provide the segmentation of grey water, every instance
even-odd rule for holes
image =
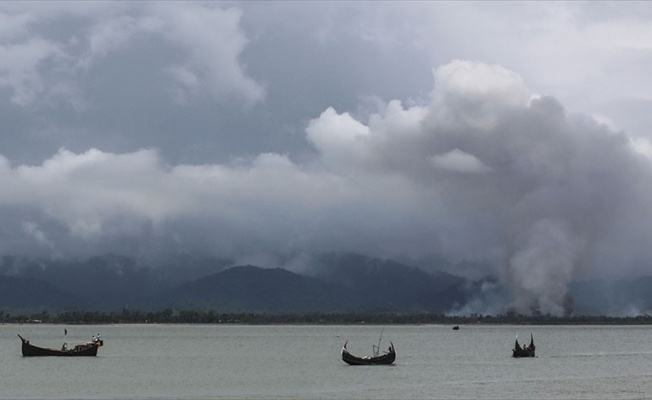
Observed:
[[[0,326],[0,399],[554,399],[633,399],[652,398],[652,326],[461,326],[457,332],[444,325],[395,326],[358,325],[352,326],[279,325],[269,326],[231,325],[82,325],[8,324]],[[95,358],[22,358],[18,334],[43,347],[60,347],[63,342],[85,341],[100,332],[105,343]],[[378,343],[382,331],[382,347],[393,342],[397,350],[397,360],[393,366],[348,366],[340,360],[340,348],[348,339],[348,349],[355,355],[371,355],[373,345]],[[516,334],[521,342],[528,341],[530,333],[534,335],[538,357],[533,359],[513,359],[510,354]]]

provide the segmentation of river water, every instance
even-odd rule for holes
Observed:
[[[321,326],[281,325],[267,326],[221,325],[147,325],[67,326],[42,324],[0,325],[0,399],[510,399],[652,399],[652,326],[463,326],[457,331],[442,325],[396,326]],[[87,340],[99,332],[106,343],[95,358],[22,358],[18,334],[43,347],[60,347],[63,341]],[[382,332],[382,347],[393,342],[397,350],[397,360],[394,366],[348,366],[341,361],[339,353],[344,341],[348,340],[348,349],[355,355],[370,355]],[[513,359],[510,352],[516,334],[522,342],[528,342],[530,333],[534,335],[538,357],[533,359]]]

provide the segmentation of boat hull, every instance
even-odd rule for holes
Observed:
[[[394,363],[396,356],[396,352],[392,343],[388,352],[379,356],[373,357],[358,357],[353,355],[347,350],[346,345],[348,342],[344,344],[344,345],[341,351],[342,360],[346,363],[350,365],[389,365]]]
[[[102,341],[96,342],[91,342],[75,346],[74,348],[62,350],[38,347],[30,344],[29,341],[24,339],[19,335],[22,341],[22,355],[25,357],[41,357],[45,356],[68,357],[92,357],[97,356],[98,348],[102,346]]]
[[[535,353],[534,350],[529,350],[517,349],[519,350],[514,349],[512,357],[516,358],[535,357]]]
[[[535,347],[532,335],[531,336],[531,341],[528,347],[521,347],[519,344],[518,339],[515,340],[515,343],[512,357],[516,358],[520,358],[535,357],[535,351],[536,347]]]

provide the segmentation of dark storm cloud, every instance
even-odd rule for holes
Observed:
[[[129,4],[52,2],[42,8],[32,4],[4,3],[0,10],[2,18],[13,21],[5,27],[0,48],[0,90],[4,95],[3,118],[10,133],[1,136],[0,145],[19,161],[40,162],[62,146],[81,152],[93,147],[100,147],[108,151],[130,151],[145,147],[155,147],[175,161],[197,155],[205,160],[211,152],[228,159],[229,154],[211,142],[221,141],[243,154],[246,150],[230,137],[235,130],[248,128],[245,108],[259,103],[265,99],[265,88],[249,76],[239,59],[248,39],[240,27],[241,10],[219,3],[133,3]]]
[[[480,3],[379,3],[372,7],[364,3],[204,3],[186,2],[102,3],[50,2],[0,4],[0,186],[0,253],[80,258],[108,252],[155,258],[170,252],[201,253],[269,266],[288,265],[298,269],[314,252],[347,251],[419,261],[438,255],[454,262],[473,262],[485,273],[497,274],[512,294],[508,305],[522,312],[562,313],[568,282],[579,275],[636,275],[645,273],[651,253],[646,241],[652,216],[650,156],[652,148],[640,121],[621,109],[606,106],[617,96],[628,96],[635,105],[652,96],[640,82],[641,72],[631,60],[648,60],[651,51],[641,39],[649,28],[644,20],[609,19],[606,12],[579,4],[539,3],[489,9]],[[599,117],[579,114],[574,109],[590,113],[590,104],[601,104]],[[617,129],[636,119],[635,133]],[[499,62],[450,61],[461,57]],[[602,32],[607,25],[617,33],[607,38]],[[538,95],[543,87],[551,96]]]

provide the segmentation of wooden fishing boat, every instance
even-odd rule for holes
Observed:
[[[64,357],[87,356],[93,357],[97,355],[98,348],[103,345],[103,341],[95,336],[93,341],[75,345],[75,346],[69,349],[65,342],[61,349],[56,349],[44,348],[32,345],[29,341],[18,335],[22,342],[22,353],[24,357],[41,356],[60,356]]]
[[[522,347],[519,345],[518,338],[515,339],[515,345],[513,351],[513,357],[517,358],[526,357],[535,357],[535,347],[532,334],[531,335],[531,340],[529,346],[524,346]]]
[[[392,341],[387,351],[382,354],[374,354],[374,356],[357,357],[351,354],[346,348],[348,341],[346,341],[341,351],[342,360],[346,363],[350,365],[387,365],[392,364],[395,360],[396,356],[396,352]]]

